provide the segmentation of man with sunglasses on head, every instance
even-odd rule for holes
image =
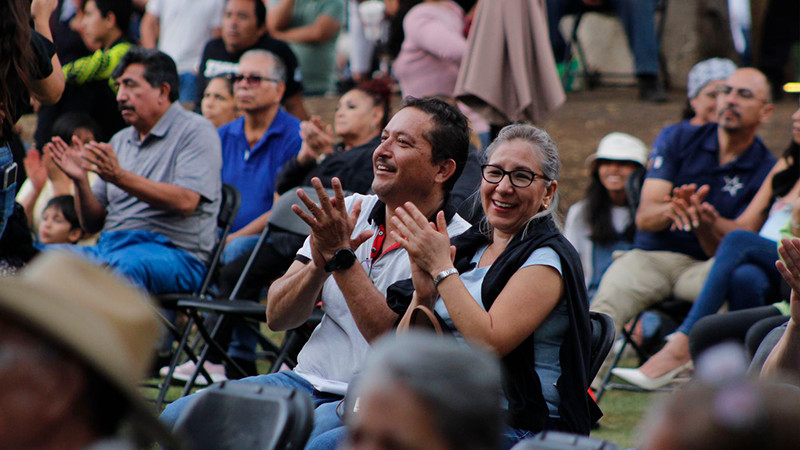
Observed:
[[[764,217],[765,211],[745,211],[775,163],[775,159],[757,134],[758,127],[769,118],[773,110],[769,84],[765,76],[756,69],[744,68],[736,71],[718,88],[717,105],[717,122],[697,127],[684,122],[662,144],[652,149],[636,215],[637,230],[634,239],[634,249],[617,258],[603,276],[591,306],[592,310],[611,315],[618,330],[640,312],[671,295],[679,300],[695,301],[711,266],[710,259],[724,235],[737,228],[759,229],[761,225],[753,216]]]

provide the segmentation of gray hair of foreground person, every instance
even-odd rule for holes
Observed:
[[[412,331],[403,334],[384,337],[374,346],[355,388],[356,393],[361,401],[378,388],[402,387],[408,390],[422,403],[434,422],[434,427],[451,450],[494,450],[498,448],[504,420],[504,413],[501,407],[501,373],[499,361],[490,354],[454,340],[444,339],[427,332]]]

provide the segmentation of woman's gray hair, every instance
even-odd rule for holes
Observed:
[[[501,370],[497,358],[481,350],[453,340],[447,340],[426,332],[412,331],[405,334],[385,337],[376,344],[370,354],[364,370],[357,382],[356,393],[367,396],[373,387],[399,385],[410,390],[421,401],[434,419],[435,428],[452,450],[495,450],[499,445],[504,419],[504,413],[501,407]]]
[[[558,180],[561,166],[558,149],[555,143],[547,132],[532,125],[519,123],[505,126],[499,133],[493,142],[489,144],[484,153],[484,164],[488,162],[495,150],[502,145],[511,141],[520,140],[528,143],[532,151],[536,152],[541,164],[541,171],[547,180],[547,184],[554,180]],[[560,229],[561,223],[558,214],[559,195],[556,190],[552,201],[548,207],[531,218],[531,220],[543,217],[550,216]],[[485,230],[491,230],[487,221]],[[523,229],[527,229],[527,225]]]

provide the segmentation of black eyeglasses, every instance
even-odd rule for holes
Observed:
[[[235,84],[245,80],[247,85],[254,86],[259,84],[265,81],[270,82],[277,83],[281,81],[274,78],[264,77],[257,75],[252,75],[234,74],[230,76],[231,83]]]
[[[517,169],[510,171],[506,171],[498,166],[490,164],[481,165],[483,179],[492,184],[499,184],[507,174],[512,185],[519,188],[524,188],[530,186],[536,178],[540,178],[548,182],[550,181],[547,177],[525,169]]]
[[[720,85],[716,87],[716,91],[718,94],[729,95],[737,95],[741,98],[747,100],[753,99],[760,100],[766,103],[768,101],[764,99],[757,98],[752,90],[744,88],[733,89],[733,87],[726,85]]]

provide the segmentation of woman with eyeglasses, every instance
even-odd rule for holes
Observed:
[[[439,213],[435,224],[431,223],[410,203],[398,209],[393,219],[398,230],[393,237],[408,251],[411,262],[414,289],[409,308],[401,320],[402,327],[409,324],[414,310],[419,307],[433,309],[447,330],[471,344],[489,348],[501,356],[505,371],[504,389],[509,420],[504,435],[505,449],[528,436],[543,430],[558,430],[588,435],[591,426],[599,416],[599,410],[587,393],[588,384],[590,327],[586,292],[579,255],[559,230],[556,220],[558,179],[560,163],[556,146],[547,133],[530,125],[516,124],[505,127],[487,150],[488,163],[482,166],[481,199],[486,220],[450,242],[443,213]]]

